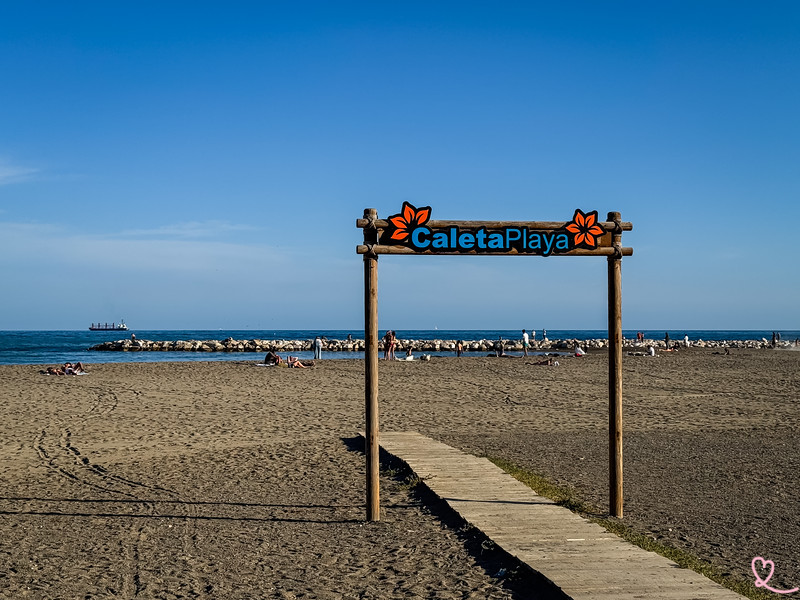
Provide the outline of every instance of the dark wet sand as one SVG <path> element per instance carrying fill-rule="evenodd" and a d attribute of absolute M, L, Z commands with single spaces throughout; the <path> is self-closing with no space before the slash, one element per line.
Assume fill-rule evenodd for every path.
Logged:
<path fill-rule="evenodd" d="M 364 458 L 352 439 L 363 426 L 363 362 L 331 359 L 306 370 L 256 367 L 243 359 L 241 363 L 90 364 L 88 376 L 44 377 L 32 366 L 0 366 L 3 393 L 0 489 L 0 598 L 535 598 L 529 579 L 494 576 L 508 564 L 451 522 L 392 477 L 382 477 L 382 522 L 364 523 Z M 771 585 L 784 589 L 799 586 L 797 494 L 800 484 L 800 351 L 736 351 L 730 356 L 692 349 L 655 358 L 625 356 L 625 523 L 704 557 L 743 579 L 751 580 L 750 561 L 758 555 L 776 562 Z M 501 457 L 577 489 L 583 498 L 607 510 L 607 364 L 603 353 L 563 360 L 557 369 L 532 365 L 533 359 L 444 358 L 425 363 L 380 363 L 381 427 L 386 430 L 415 430 L 473 453 Z"/>

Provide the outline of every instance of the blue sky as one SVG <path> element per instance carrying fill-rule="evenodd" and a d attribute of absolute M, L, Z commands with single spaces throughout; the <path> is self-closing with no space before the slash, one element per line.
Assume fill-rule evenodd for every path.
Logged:
<path fill-rule="evenodd" d="M 4 281 L 0 304 L 0 329 L 83 329 L 91 322 L 125 319 L 133 328 L 355 329 L 363 326 L 363 273 L 355 221 L 370 206 L 382 217 L 398 212 L 403 202 L 433 206 L 433 219 L 569 221 L 575 209 L 621 212 L 635 227 L 622 238 L 636 253 L 623 261 L 623 325 L 625 329 L 800 329 L 796 242 L 800 171 L 800 6 L 795 2 L 401 2 L 151 3 L 50 2 L 4 3 L 0 10 L 0 263 Z M 383 257 L 379 260 L 380 326 L 384 328 L 604 328 L 606 324 L 606 264 L 603 258 Z"/>

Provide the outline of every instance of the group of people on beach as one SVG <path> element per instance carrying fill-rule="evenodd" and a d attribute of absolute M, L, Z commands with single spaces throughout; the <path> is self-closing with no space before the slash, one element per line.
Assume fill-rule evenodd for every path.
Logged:
<path fill-rule="evenodd" d="M 272 351 L 268 351 L 263 362 L 264 365 L 279 366 L 285 366 L 291 368 L 306 368 L 315 366 L 315 361 L 322 359 L 323 340 L 326 339 L 321 336 L 317 335 L 311 343 L 311 347 L 314 354 L 314 360 L 310 360 L 302 361 L 299 357 L 288 355 L 285 361 L 280 355 Z M 348 334 L 348 339 L 351 340 L 352 336 Z"/>
<path fill-rule="evenodd" d="M 306 368 L 315 366 L 315 361 L 303 361 L 299 359 L 299 357 L 289 355 L 286 360 L 276 353 L 270 350 L 266 355 L 264 361 L 264 365 L 284 366 L 284 365 L 290 368 Z"/>
<path fill-rule="evenodd" d="M 381 340 L 384 350 L 384 360 L 399 361 L 412 361 L 417 360 L 413 353 L 413 349 L 410 345 L 406 348 L 405 355 L 401 358 L 397 358 L 396 354 L 397 344 L 397 335 L 395 330 L 388 330 Z M 423 361 L 429 361 L 431 356 L 428 354 L 423 354 L 418 358 Z"/>
<path fill-rule="evenodd" d="M 522 337 L 523 355 L 528 357 L 528 348 L 535 344 L 537 335 L 536 330 L 531 330 L 529 334 L 526 329 L 522 329 Z M 543 329 L 542 332 L 542 340 L 547 343 L 547 330 Z"/>
<path fill-rule="evenodd" d="M 666 332 L 664 340 L 665 344 L 665 348 L 668 350 L 678 350 L 682 345 L 676 340 L 671 348 L 670 343 L 670 337 L 668 332 Z M 683 347 L 687 348 L 690 347 L 690 342 L 688 334 L 685 334 L 683 340 Z"/>
<path fill-rule="evenodd" d="M 40 371 L 41 374 L 62 376 L 71 375 L 77 375 L 86 374 L 87 372 L 81 362 L 65 362 L 63 366 L 49 367 Z"/>
<path fill-rule="evenodd" d="M 388 330 L 384 336 L 382 341 L 384 349 L 384 360 L 395 360 L 395 351 L 397 343 L 396 332 L 392 330 Z"/>
<path fill-rule="evenodd" d="M 494 353 L 488 355 L 497 357 L 512 358 L 516 356 L 505 353 L 505 342 L 501 334 L 494 344 Z M 529 334 L 526 329 L 522 329 L 522 341 L 523 353 L 522 357 L 528 357 L 528 350 L 531 346 L 532 339 L 535 339 L 535 330 Z M 551 357 L 547 357 L 542 360 L 532 363 L 526 363 L 530 364 L 548 366 L 559 366 L 558 361 L 554 361 Z M 574 355 L 579 358 L 587 353 L 577 344 L 574 350 Z"/>

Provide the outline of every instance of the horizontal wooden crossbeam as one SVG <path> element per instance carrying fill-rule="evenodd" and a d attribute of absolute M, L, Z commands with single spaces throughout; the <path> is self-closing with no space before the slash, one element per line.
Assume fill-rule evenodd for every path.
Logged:
<path fill-rule="evenodd" d="M 447 220 L 432 220 L 425 223 L 428 228 L 435 229 L 457 227 L 461 230 L 466 231 L 476 230 L 482 228 L 493 229 L 507 227 L 518 227 L 533 230 L 549 231 L 563 229 L 569 222 L 531 221 L 469 221 Z M 371 220 L 360 218 L 356 220 L 356 228 L 368 228 L 371 222 L 379 230 L 391 227 L 389 221 L 382 219 Z M 605 221 L 596 223 L 603 229 L 610 232 L 615 230 L 617 223 Z M 633 229 L 633 224 L 629 222 L 620 222 L 622 231 L 629 231 Z"/>
<path fill-rule="evenodd" d="M 457 256 L 464 255 L 487 256 L 538 256 L 534 254 L 517 252 L 513 250 L 505 252 L 500 252 L 492 253 L 471 251 L 441 251 L 433 250 L 417 251 L 404 246 L 394 245 L 390 246 L 377 244 L 372 246 L 372 250 L 375 254 L 408 255 L 450 255 Z M 553 254 L 550 256 L 614 256 L 616 253 L 614 247 L 601 247 L 593 250 L 583 249 L 576 249 L 569 252 L 558 254 Z M 370 252 L 370 246 L 364 245 L 358 245 L 356 249 L 358 254 L 366 254 Z M 633 248 L 627 247 L 620 248 L 621 256 L 633 256 Z"/>

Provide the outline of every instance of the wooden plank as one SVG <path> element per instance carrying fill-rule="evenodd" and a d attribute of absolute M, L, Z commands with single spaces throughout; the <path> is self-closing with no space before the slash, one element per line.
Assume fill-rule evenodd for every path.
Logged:
<path fill-rule="evenodd" d="M 366 508 L 368 521 L 380 521 L 379 453 L 378 377 L 378 323 L 377 256 L 372 253 L 364 254 L 365 354 L 365 423 L 366 431 L 365 442 L 366 464 Z M 365 244 L 377 241 L 375 230 L 364 230 Z M 377 212 L 373 209 L 366 209 L 365 217 L 374 216 Z"/>
<path fill-rule="evenodd" d="M 371 248 L 366 245 L 357 245 L 356 250 L 357 254 L 363 255 L 372 250 L 377 254 L 406 255 L 471 256 L 542 256 L 539 254 L 519 252 L 513 249 L 506 252 L 478 252 L 474 250 L 468 251 L 442 251 L 432 250 L 416 251 L 406 246 L 392 245 L 376 245 Z M 592 250 L 580 248 L 563 253 L 553 253 L 548 257 L 565 256 L 613 256 L 617 251 L 612 247 L 603 247 Z M 620 250 L 623 256 L 633 256 L 633 248 L 623 246 Z"/>
<path fill-rule="evenodd" d="M 551 231 L 562 229 L 571 222 L 569 221 L 475 221 L 452 220 L 429 220 L 424 226 L 434 229 L 456 227 L 464 231 L 470 231 L 482 228 L 491 229 L 509 227 L 527 228 L 531 230 Z M 378 219 L 371 221 L 367 217 L 356 220 L 356 228 L 365 228 L 373 224 L 378 230 L 385 230 L 391 226 L 388 220 Z M 613 231 L 616 226 L 616 222 L 598 222 L 597 225 L 607 231 Z M 624 231 L 629 231 L 633 229 L 632 222 L 622 222 L 621 226 Z"/>
<path fill-rule="evenodd" d="M 623 451 L 622 440 L 623 430 L 622 407 L 622 350 L 623 340 L 622 336 L 621 295 L 621 256 L 609 256 L 608 261 L 608 330 L 609 348 L 608 352 L 609 410 L 609 511 L 613 517 L 623 518 Z M 608 214 L 609 221 L 620 221 L 620 213 L 614 212 Z M 614 242 L 618 247 L 621 243 L 621 234 L 614 234 Z"/>
<path fill-rule="evenodd" d="M 632 545 L 599 526 L 540 496 L 485 459 L 474 457 L 414 432 L 391 433 L 383 432 L 380 443 L 385 450 L 407 463 L 428 488 L 444 500 L 468 522 L 479 529 L 500 547 L 549 579 L 574 600 L 626 600 L 657 598 L 661 600 L 741 600 L 741 596 L 692 571 L 680 568 L 670 560 Z"/>

